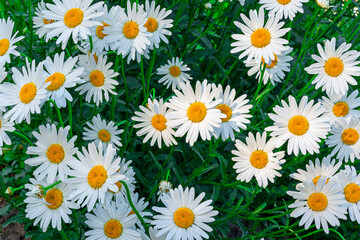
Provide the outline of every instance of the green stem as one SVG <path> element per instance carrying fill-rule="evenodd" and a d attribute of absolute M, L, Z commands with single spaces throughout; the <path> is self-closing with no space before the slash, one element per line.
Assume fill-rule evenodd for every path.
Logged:
<path fill-rule="evenodd" d="M 79 229 L 78 216 L 76 210 L 73 210 L 73 214 L 75 226 L 76 236 L 77 234 L 77 239 L 80 239 L 81 237 Z"/>
<path fill-rule="evenodd" d="M 72 108 L 71 103 L 68 99 L 67 102 L 68 107 L 69 123 L 70 128 L 69 135 L 70 140 L 73 136 L 73 134 L 72 127 L 73 129 L 72 122 Z"/>
<path fill-rule="evenodd" d="M 33 36 L 33 29 L 32 12 L 32 1 L 30 0 L 28 2 L 29 4 L 28 8 L 29 14 L 28 12 L 29 16 L 29 30 L 30 34 L 29 45 L 29 52 L 30 58 L 33 58 L 33 53 L 32 55 L 33 49 L 32 50 Z"/>
<path fill-rule="evenodd" d="M 60 232 L 60 233 L 65 240 L 68 240 L 68 238 L 66 234 L 62 228 Z"/>
<path fill-rule="evenodd" d="M 51 99 L 48 100 L 53 104 L 53 105 L 56 111 L 59 121 L 60 126 L 63 127 L 64 127 L 64 126 L 61 115 L 60 111 L 55 102 Z"/>
<path fill-rule="evenodd" d="M 12 131 L 14 132 L 10 132 L 13 134 L 24 139 L 31 147 L 33 145 L 29 138 L 21 133 L 20 133 L 16 131 Z"/>
<path fill-rule="evenodd" d="M 49 189 L 51 189 L 55 186 L 61 183 L 62 183 L 62 181 L 59 181 L 55 182 L 55 183 L 48 186 L 44 188 L 44 192 L 45 192 Z"/>

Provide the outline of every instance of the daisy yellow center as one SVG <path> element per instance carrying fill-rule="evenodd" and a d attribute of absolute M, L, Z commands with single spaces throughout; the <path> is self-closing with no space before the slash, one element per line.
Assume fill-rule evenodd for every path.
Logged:
<path fill-rule="evenodd" d="M 0 130 L 2 126 L 2 124 L 1 119 L 0 121 Z"/>
<path fill-rule="evenodd" d="M 111 139 L 111 135 L 108 130 L 104 129 L 100 129 L 102 130 L 99 130 L 98 134 L 98 138 L 103 142 L 108 143 Z"/>
<path fill-rule="evenodd" d="M 336 103 L 335 103 L 332 109 L 333 112 L 336 117 L 343 117 L 347 115 L 349 111 L 349 107 L 347 103 L 345 102 L 338 102 Z"/>
<path fill-rule="evenodd" d="M 167 128 L 166 124 L 167 120 L 166 119 L 163 115 L 159 114 L 157 114 L 153 116 L 151 122 L 152 125 L 156 130 L 161 131 L 165 130 Z"/>
<path fill-rule="evenodd" d="M 108 221 L 107 221 L 104 226 L 104 232 L 107 237 L 110 238 L 114 239 L 120 237 L 123 231 L 123 227 L 121 223 L 117 220 L 116 219 L 112 219 Z"/>
<path fill-rule="evenodd" d="M 128 216 L 135 214 L 135 213 L 132 209 Z"/>
<path fill-rule="evenodd" d="M 174 66 L 170 67 L 169 71 L 170 73 L 173 77 L 177 77 L 180 76 L 181 72 L 181 69 L 177 66 Z"/>
<path fill-rule="evenodd" d="M 227 122 L 231 119 L 232 115 L 232 111 L 230 107 L 225 104 L 221 104 L 217 106 L 216 109 L 218 109 L 222 112 L 220 113 L 226 114 L 227 117 L 225 118 L 221 118 L 222 122 Z"/>
<path fill-rule="evenodd" d="M 262 60 L 261 60 L 263 64 L 266 64 L 266 68 L 271 68 L 275 67 L 278 61 L 278 58 L 276 54 L 273 55 L 275 56 L 274 61 L 273 59 L 270 65 L 265 63 L 265 61 L 263 57 Z"/>
<path fill-rule="evenodd" d="M 156 31 L 158 28 L 158 24 L 157 20 L 151 17 L 150 16 L 144 26 L 147 28 L 147 31 L 152 33 Z"/>
<path fill-rule="evenodd" d="M 322 211 L 326 209 L 328 205 L 328 200 L 326 196 L 322 193 L 312 193 L 309 197 L 307 201 L 307 203 L 310 209 L 314 211 Z"/>
<path fill-rule="evenodd" d="M 194 223 L 195 217 L 193 212 L 189 208 L 183 207 L 182 208 L 178 208 L 175 212 L 173 218 L 176 225 L 181 228 L 188 228 Z"/>
<path fill-rule="evenodd" d="M 130 22 L 125 23 L 123 27 L 123 33 L 125 37 L 129 39 L 133 39 L 137 37 L 139 33 L 139 27 L 137 23 L 133 21 L 128 21 Z"/>
<path fill-rule="evenodd" d="M 73 8 L 69 10 L 68 10 L 64 17 L 64 21 L 65 25 L 69 27 L 70 28 L 74 28 L 82 23 L 82 22 L 84 15 L 83 11 L 81 9 L 77 8 Z"/>
<path fill-rule="evenodd" d="M 105 77 L 102 71 L 96 70 L 95 70 L 90 73 L 90 82 L 96 87 L 101 87 L 104 83 L 105 81 Z"/>
<path fill-rule="evenodd" d="M 315 186 L 317 185 L 317 183 L 321 176 L 320 175 L 314 178 L 312 179 L 314 180 L 312 180 Z M 328 178 L 326 181 L 326 185 L 329 181 L 329 180 Z"/>
<path fill-rule="evenodd" d="M 267 165 L 268 161 L 268 154 L 261 150 L 257 150 L 252 153 L 250 157 L 250 162 L 252 166 L 258 169 L 262 169 L 263 168 Z"/>
<path fill-rule="evenodd" d="M 43 22 L 45 25 L 50 24 L 56 22 L 54 20 L 43 18 Z"/>
<path fill-rule="evenodd" d="M 102 24 L 104 25 L 97 26 L 96 30 L 96 34 L 99 39 L 102 39 L 106 36 L 108 35 L 103 33 L 104 27 L 109 26 L 111 25 L 108 24 L 103 22 Z"/>
<path fill-rule="evenodd" d="M 95 52 L 93 55 L 95 62 L 96 64 L 98 60 L 98 58 L 96 54 Z M 89 58 L 90 58 L 91 51 L 90 53 L 90 50 L 88 54 Z"/>
<path fill-rule="evenodd" d="M 5 55 L 9 48 L 10 44 L 9 40 L 5 38 L 6 39 L 1 39 L 0 42 L 0 56 L 1 56 Z"/>
<path fill-rule="evenodd" d="M 292 1 L 290 0 L 277 0 L 278 3 L 282 5 L 286 5 L 290 3 Z"/>
<path fill-rule="evenodd" d="M 57 189 L 52 189 L 48 191 L 45 196 L 45 200 L 48 204 L 45 205 L 50 209 L 56 209 L 60 207 L 62 205 L 63 201 L 63 195 L 61 191 Z"/>
<path fill-rule="evenodd" d="M 251 41 L 252 45 L 256 47 L 257 48 L 262 48 L 266 46 L 270 43 L 271 38 L 271 34 L 270 33 L 267 29 L 261 28 L 260 28 L 256 30 L 251 34 Z"/>
<path fill-rule="evenodd" d="M 107 172 L 104 167 L 100 165 L 95 165 L 89 172 L 87 178 L 88 183 L 92 188 L 96 189 L 101 188 L 102 185 L 106 182 L 107 176 Z"/>
<path fill-rule="evenodd" d="M 191 120 L 193 122 L 201 122 L 205 117 L 207 113 L 207 110 L 205 106 L 202 102 L 193 102 L 189 107 L 187 111 L 187 115 L 190 121 Z"/>
<path fill-rule="evenodd" d="M 360 186 L 354 183 L 350 183 L 344 188 L 344 192 L 345 198 L 348 202 L 354 203 L 358 203 L 356 202 L 360 201 Z"/>
<path fill-rule="evenodd" d="M 62 162 L 65 157 L 65 152 L 63 148 L 60 144 L 51 144 L 47 150 L 46 155 L 49 161 L 53 163 L 57 164 L 61 162 Z"/>
<path fill-rule="evenodd" d="M 356 130 L 352 128 L 348 128 L 343 131 L 341 138 L 344 144 L 345 143 L 347 145 L 354 145 L 359 139 L 359 134 Z"/>
<path fill-rule="evenodd" d="M 305 117 L 299 115 L 292 117 L 289 121 L 288 126 L 288 130 L 295 135 L 296 135 L 300 136 L 305 134 L 309 128 L 309 124 L 308 120 Z"/>
<path fill-rule="evenodd" d="M 31 82 L 26 84 L 24 84 L 19 93 L 19 97 L 21 101 L 22 102 L 26 104 L 30 103 L 35 97 L 37 92 L 37 89 L 35 84 Z"/>
<path fill-rule="evenodd" d="M 64 84 L 65 80 L 65 75 L 61 73 L 57 72 L 47 78 L 45 82 L 49 82 L 50 81 L 51 83 L 46 89 L 50 91 L 54 91 L 59 89 Z"/>
<path fill-rule="evenodd" d="M 344 69 L 344 65 L 341 59 L 340 59 L 336 57 L 331 57 L 333 58 L 329 58 L 325 63 L 325 65 L 324 67 L 325 71 L 328 75 L 332 77 L 336 77 L 340 75 L 343 71 Z"/>

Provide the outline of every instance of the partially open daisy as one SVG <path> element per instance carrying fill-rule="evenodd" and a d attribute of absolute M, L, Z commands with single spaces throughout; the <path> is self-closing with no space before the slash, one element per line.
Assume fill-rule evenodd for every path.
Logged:
<path fill-rule="evenodd" d="M 330 147 L 334 147 L 333 151 L 331 152 L 331 156 L 335 156 L 337 154 L 336 158 L 340 160 L 340 161 L 345 160 L 346 162 L 350 159 L 353 163 L 355 158 L 360 159 L 360 118 L 353 118 L 349 119 L 339 118 L 332 127 L 330 133 L 331 135 L 324 142 Z"/>
<path fill-rule="evenodd" d="M 103 97 L 107 101 L 109 101 L 109 93 L 116 96 L 117 92 L 113 91 L 119 83 L 114 78 L 120 74 L 111 69 L 112 64 L 111 62 L 107 63 L 107 56 L 97 56 L 97 61 L 91 54 L 89 61 L 81 58 L 78 64 L 85 69 L 81 77 L 85 82 L 85 83 L 75 89 L 81 95 L 86 94 L 85 98 L 86 102 L 91 102 L 92 98 L 97 106 L 103 102 Z"/>
<path fill-rule="evenodd" d="M 328 0 L 315 0 L 318 6 L 324 9 L 328 9 L 330 6 L 330 1 Z"/>
<path fill-rule="evenodd" d="M 3 19 L 0 19 L 0 66 L 4 65 L 5 62 L 10 63 L 10 55 L 20 56 L 19 52 L 15 50 L 17 45 L 13 45 L 16 43 L 20 41 L 24 38 L 23 36 L 17 37 L 16 36 L 18 32 L 17 31 L 14 35 L 12 34 L 14 26 L 14 22 L 9 18 L 7 20 Z"/>
<path fill-rule="evenodd" d="M 221 118 L 226 118 L 228 115 L 222 114 L 220 109 L 214 108 L 221 103 L 222 99 L 213 100 L 218 94 L 218 89 L 212 89 L 211 84 L 208 84 L 206 79 L 202 83 L 198 80 L 196 83 L 195 93 L 190 83 L 180 84 L 181 92 L 177 90 L 174 90 L 175 95 L 169 100 L 168 105 L 173 111 L 166 114 L 167 121 L 167 126 L 172 127 L 179 127 L 174 135 L 181 137 L 187 133 L 186 140 L 191 146 L 197 141 L 199 134 L 203 140 L 210 140 L 211 134 L 214 130 L 214 128 L 219 128 L 222 121 Z"/>
<path fill-rule="evenodd" d="M 182 60 L 181 62 L 177 56 L 176 58 L 172 58 L 172 61 L 168 60 L 168 64 L 166 64 L 162 66 L 157 69 L 157 74 L 160 75 L 164 75 L 163 77 L 159 79 L 159 83 L 163 83 L 168 88 L 172 87 L 172 90 L 176 89 L 180 89 L 180 83 L 187 83 L 192 79 L 189 74 L 188 74 L 184 72 L 190 71 L 190 67 L 189 69 L 185 63 L 184 65 Z"/>
<path fill-rule="evenodd" d="M 14 124 L 14 122 L 10 121 L 6 118 L 4 118 L 3 113 L 0 109 L 0 157 L 2 154 L 2 149 L 4 142 L 6 145 L 10 145 L 11 144 L 11 140 L 7 134 L 6 132 L 11 132 L 15 131 Z"/>
<path fill-rule="evenodd" d="M 46 79 L 44 83 L 51 82 L 49 86 L 47 86 L 48 94 L 49 98 L 55 101 L 57 107 L 61 108 L 66 107 L 66 100 L 72 102 L 73 98 L 67 89 L 73 87 L 77 84 L 81 82 L 80 76 L 85 69 L 81 67 L 74 68 L 78 60 L 78 57 L 71 57 L 64 61 L 65 54 L 63 51 L 60 55 L 56 53 L 53 60 L 49 57 L 46 58 L 44 65 L 46 70 L 45 75 Z"/>
<path fill-rule="evenodd" d="M 274 152 L 275 147 L 277 139 L 273 138 L 266 142 L 266 137 L 267 133 L 263 132 L 262 136 L 259 132 L 256 133 L 256 137 L 250 132 L 248 137 L 246 137 L 246 144 L 237 139 L 235 145 L 237 149 L 231 152 L 236 156 L 231 159 L 236 162 L 233 167 L 238 175 L 236 179 L 242 181 L 248 182 L 255 176 L 259 186 L 264 188 L 268 185 L 268 181 L 273 183 L 275 176 L 281 177 L 281 174 L 276 170 L 281 170 L 281 164 L 286 161 L 282 159 L 285 155 L 284 151 Z"/>
<path fill-rule="evenodd" d="M 47 97 L 47 91 L 46 87 L 51 83 L 45 83 L 44 79 L 45 79 L 43 68 L 43 63 L 40 63 L 36 68 L 35 60 L 33 60 L 31 65 L 31 67 L 26 57 L 26 69 L 24 66 L 22 69 L 23 75 L 16 68 L 12 68 L 13 73 L 12 78 L 15 83 L 9 83 L 7 82 L 2 84 L 0 90 L 0 108 L 3 107 L 13 106 L 5 115 L 6 118 L 10 118 L 10 121 L 14 121 L 20 124 L 25 118 L 27 123 L 31 122 L 30 113 L 41 113 L 41 106 L 45 101 Z"/>
<path fill-rule="evenodd" d="M 34 226 L 40 222 L 40 227 L 45 233 L 48 227 L 51 223 L 52 228 L 56 228 L 60 231 L 61 229 L 62 221 L 65 223 L 71 223 L 72 221 L 69 215 L 71 215 L 72 211 L 71 209 L 78 209 L 80 205 L 73 203 L 69 195 L 72 191 L 68 185 L 64 183 L 61 183 L 46 191 L 43 196 L 39 195 L 34 195 L 31 191 L 26 193 L 27 197 L 24 201 L 27 205 L 25 210 L 27 218 L 31 219 L 35 219 Z M 43 181 L 36 179 L 31 178 L 30 181 L 33 186 L 39 185 L 43 186 L 47 186 L 45 183 L 46 179 Z"/>
<path fill-rule="evenodd" d="M 163 147 L 162 146 L 162 140 L 166 146 L 177 145 L 177 143 L 173 136 L 175 133 L 173 129 L 166 124 L 168 120 L 165 115 L 170 112 L 171 112 L 163 102 L 163 98 L 158 101 L 156 99 L 152 100 L 149 97 L 148 102 L 148 108 L 141 106 L 138 107 L 143 111 L 142 112 L 136 111 L 134 117 L 133 115 L 132 120 L 139 123 L 134 125 L 134 128 L 142 128 L 137 132 L 137 136 L 141 136 L 147 134 L 143 140 L 144 143 L 151 139 L 150 145 L 153 146 L 157 142 L 159 148 Z"/>
<path fill-rule="evenodd" d="M 106 150 L 104 155 L 101 141 L 97 147 L 93 142 L 88 145 L 88 151 L 85 147 L 81 148 L 83 153 L 79 152 L 77 154 L 80 161 L 76 160 L 71 162 L 69 167 L 73 168 L 65 173 L 72 177 L 66 180 L 66 182 L 72 185 L 72 192 L 69 198 L 72 198 L 83 207 L 86 206 L 88 212 L 92 210 L 98 199 L 100 203 L 104 203 L 106 191 L 110 190 L 115 192 L 119 189 L 115 183 L 126 178 L 123 174 L 116 173 L 119 168 L 120 158 L 114 160 L 115 150 L 110 144 Z"/>
<path fill-rule="evenodd" d="M 270 80 L 271 84 L 275 86 L 275 82 L 280 82 L 284 79 L 285 75 L 285 72 L 289 72 L 290 70 L 290 63 L 293 58 L 287 55 L 294 49 L 290 48 L 288 50 L 282 51 L 280 55 L 275 55 L 275 59 L 271 61 L 271 63 L 270 64 L 266 64 L 263 59 L 262 60 L 260 64 L 255 61 L 254 59 L 252 60 L 248 63 L 246 63 L 246 67 L 251 67 L 249 71 L 248 70 L 248 75 L 251 76 L 255 74 L 256 72 L 256 77 L 260 83 L 261 79 L 261 65 L 265 64 L 265 69 L 263 77 L 263 84 L 267 84 L 268 80 Z"/>
<path fill-rule="evenodd" d="M 243 95 L 235 99 L 236 92 L 235 89 L 230 89 L 229 85 L 225 88 L 224 92 L 221 83 L 217 87 L 213 83 L 212 87 L 217 90 L 217 96 L 215 96 L 215 99 L 222 99 L 222 101 L 215 107 L 227 116 L 225 118 L 221 118 L 222 122 L 219 128 L 215 128 L 213 134 L 217 140 L 220 136 L 224 141 L 230 137 L 233 142 L 235 139 L 234 131 L 236 132 L 240 132 L 240 128 L 245 130 L 247 125 L 251 121 L 247 119 L 253 117 L 249 114 L 248 114 L 253 105 L 247 104 L 250 100 L 246 99 L 246 94 Z"/>
<path fill-rule="evenodd" d="M 154 211 L 161 214 L 153 216 L 155 220 L 151 224 L 156 226 L 153 227 L 159 230 L 156 236 L 159 237 L 162 235 L 166 234 L 166 239 L 168 240 L 176 238 L 181 239 L 208 239 L 209 237 L 206 232 L 211 232 L 213 229 L 206 224 L 215 221 L 213 217 L 217 215 L 219 211 L 214 211 L 212 206 L 210 206 L 212 200 L 207 200 L 200 204 L 205 195 L 204 192 L 195 198 L 195 192 L 194 188 L 186 188 L 184 191 L 181 185 L 175 189 L 171 189 L 169 195 L 166 195 L 161 199 L 165 206 L 166 207 L 153 207 Z"/>
<path fill-rule="evenodd" d="M 6 69 L 2 66 L 0 66 L 0 82 L 1 84 L 6 77 L 7 75 Z"/>
<path fill-rule="evenodd" d="M 289 208 L 296 208 L 289 216 L 297 218 L 302 216 L 299 225 L 301 226 L 305 224 L 305 229 L 309 228 L 311 224 L 315 221 L 315 225 L 317 229 L 323 228 L 324 232 L 329 234 L 328 223 L 332 226 L 339 226 L 340 224 L 339 219 L 346 219 L 346 209 L 341 206 L 346 203 L 344 195 L 341 191 L 341 189 L 336 181 L 327 182 L 326 178 L 320 177 L 316 185 L 316 187 L 311 178 L 303 183 L 304 186 L 299 187 L 299 191 L 289 191 L 286 193 L 296 199 L 295 203 L 289 205 Z"/>
<path fill-rule="evenodd" d="M 91 4 L 93 0 L 57 0 L 53 2 L 56 4 L 51 4 L 47 3 L 46 6 L 49 10 L 43 10 L 44 18 L 53 20 L 54 22 L 45 25 L 44 27 L 48 29 L 47 37 L 50 38 L 54 37 L 59 36 L 56 42 L 56 44 L 62 43 L 62 49 L 66 49 L 65 48 L 71 35 L 72 36 L 73 42 L 77 43 L 79 39 L 87 39 L 89 35 L 91 35 L 89 28 L 95 25 L 99 25 L 101 24 L 93 19 L 100 16 L 104 13 L 100 12 L 96 12 L 105 2 L 98 2 L 92 5 Z"/>
<path fill-rule="evenodd" d="M 169 194 L 170 189 L 172 189 L 172 185 L 169 181 L 163 180 L 159 183 L 159 192 L 158 190 L 157 195 L 159 195 L 158 200 L 160 200 L 164 195 Z"/>
<path fill-rule="evenodd" d="M 72 161 L 77 160 L 74 156 L 78 150 L 75 146 L 75 141 L 77 136 L 72 137 L 69 141 L 67 139 L 70 128 L 69 126 L 64 128 L 60 127 L 58 131 L 55 124 L 47 124 L 46 126 L 42 125 L 38 128 L 40 133 L 34 131 L 33 134 L 38 141 L 34 144 L 37 146 L 29 146 L 26 153 L 30 155 L 37 155 L 37 157 L 30 158 L 24 161 L 25 163 L 31 166 L 35 166 L 38 168 L 34 171 L 34 175 L 38 178 L 37 179 L 41 180 L 47 177 L 47 183 L 53 183 L 57 175 L 60 180 L 64 180 L 66 176 L 65 173 L 69 170 L 69 166 Z"/>
<path fill-rule="evenodd" d="M 144 200 L 146 199 L 144 197 L 140 198 L 138 193 L 132 193 L 131 195 L 131 199 L 136 209 L 142 218 L 144 218 L 144 221 L 149 224 L 152 222 L 149 218 L 150 216 L 151 218 L 153 214 L 151 212 L 145 211 L 147 206 L 150 204 Z M 142 224 L 141 223 L 140 219 L 136 216 L 134 211 L 132 210 L 129 215 L 135 215 L 137 220 L 136 224 L 141 230 L 145 230 Z M 126 197 L 126 202 L 129 203 L 127 198 Z"/>
<path fill-rule="evenodd" d="M 285 18 L 285 19 L 289 18 L 291 21 L 294 18 L 297 12 L 302 13 L 304 12 L 302 5 L 304 3 L 306 3 L 310 0 L 260 0 L 260 4 L 267 10 L 269 10 L 269 16 L 273 16 L 274 15 L 279 16 L 280 19 Z"/>
<path fill-rule="evenodd" d="M 119 127 L 115 126 L 115 122 L 111 121 L 108 123 L 103 118 L 102 120 L 99 114 L 98 115 L 93 117 L 91 122 L 87 122 L 87 124 L 89 128 L 85 127 L 84 126 L 83 138 L 84 140 L 93 141 L 97 146 L 100 141 L 103 143 L 103 146 L 105 150 L 108 144 L 112 144 L 115 149 L 117 149 L 122 146 L 121 141 L 120 143 L 121 139 L 119 136 L 123 131 L 122 129 L 118 129 L 118 128 Z"/>
<path fill-rule="evenodd" d="M 131 214 L 130 215 L 131 208 L 126 204 L 121 205 L 117 205 L 113 202 L 109 202 L 104 204 L 97 204 L 93 211 L 95 214 L 87 213 L 85 215 L 87 219 L 85 222 L 92 230 L 85 232 L 86 239 L 106 239 L 129 240 L 142 240 L 141 235 L 135 229 L 136 216 Z"/>
<path fill-rule="evenodd" d="M 319 152 L 319 142 L 326 137 L 330 129 L 329 118 L 322 115 L 325 109 L 321 106 L 321 102 L 314 105 L 314 100 L 308 101 L 308 96 L 303 96 L 298 106 L 296 100 L 293 96 L 289 96 L 289 106 L 283 99 L 281 102 L 284 107 L 276 106 L 273 109 L 276 114 L 269 113 L 269 117 L 274 121 L 274 126 L 265 128 L 266 131 L 271 131 L 271 136 L 279 137 L 278 147 L 288 140 L 287 149 L 287 153 L 291 155 L 292 151 L 296 157 L 299 153 L 299 149 L 304 156 L 307 152 L 311 154 Z"/>
<path fill-rule="evenodd" d="M 352 76 L 360 76 L 360 67 L 357 66 L 360 62 L 356 60 L 360 57 L 360 52 L 355 50 L 347 51 L 351 48 L 351 44 L 342 43 L 336 50 L 336 39 L 332 37 L 331 41 L 326 40 L 325 45 L 325 51 L 319 43 L 317 46 L 320 56 L 312 55 L 312 58 L 317 62 L 304 69 L 310 74 L 316 74 L 316 77 L 311 84 L 315 84 L 315 89 L 322 87 L 322 90 L 326 92 L 329 95 L 334 93 L 337 94 L 345 95 L 348 90 L 348 84 L 353 85 L 357 85 L 357 81 Z"/>
<path fill-rule="evenodd" d="M 33 23 L 34 23 L 33 27 L 37 29 L 35 33 L 41 38 L 45 36 L 45 41 L 48 42 L 49 40 L 48 34 L 50 30 L 44 26 L 54 22 L 54 20 L 45 18 L 44 15 L 43 11 L 46 10 L 48 10 L 44 1 L 42 0 L 37 6 L 35 9 L 35 15 L 33 18 Z"/>
<path fill-rule="evenodd" d="M 345 95 L 333 94 L 329 95 L 329 98 L 323 97 L 322 98 L 323 100 L 322 105 L 324 106 L 325 110 L 324 116 L 328 116 L 331 120 L 331 123 L 333 123 L 342 117 L 349 119 L 355 117 L 360 117 L 360 111 L 356 109 L 360 106 L 360 97 L 358 97 L 359 90 L 354 90 L 349 96 Z"/>
<path fill-rule="evenodd" d="M 236 21 L 234 23 L 244 34 L 232 34 L 232 38 L 237 41 L 230 44 L 234 48 L 229 52 L 233 53 L 242 52 L 239 57 L 239 59 L 248 56 L 245 63 L 247 63 L 254 58 L 257 63 L 260 63 L 262 59 L 268 64 L 275 60 L 275 56 L 281 54 L 281 52 L 286 50 L 290 47 L 284 45 L 289 42 L 281 37 L 287 33 L 291 28 L 281 28 L 284 24 L 284 22 L 279 22 L 280 18 L 277 16 L 270 16 L 266 24 L 264 26 L 264 9 L 260 8 L 258 13 L 256 10 L 250 10 L 250 19 L 241 13 L 240 16 L 246 25 Z"/>

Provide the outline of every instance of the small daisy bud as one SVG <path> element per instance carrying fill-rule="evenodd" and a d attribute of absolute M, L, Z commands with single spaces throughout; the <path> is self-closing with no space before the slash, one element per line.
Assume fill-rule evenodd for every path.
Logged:
<path fill-rule="evenodd" d="M 167 195 L 171 188 L 172 190 L 172 184 L 168 181 L 164 180 L 159 183 L 159 190 L 157 194 L 158 196 L 159 194 L 159 201 L 166 193 Z"/>
<path fill-rule="evenodd" d="M 12 196 L 14 192 L 12 187 L 8 187 L 5 192 L 7 194 L 11 196 L 11 194 Z"/>
<path fill-rule="evenodd" d="M 209 2 L 207 3 L 203 6 L 207 9 L 211 9 L 212 7 L 211 3 Z"/>

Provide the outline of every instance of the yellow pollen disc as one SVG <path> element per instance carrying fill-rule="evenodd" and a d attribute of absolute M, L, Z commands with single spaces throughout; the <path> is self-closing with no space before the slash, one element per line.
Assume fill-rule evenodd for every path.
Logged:
<path fill-rule="evenodd" d="M 328 75 L 332 77 L 336 77 L 340 75 L 343 71 L 344 69 L 344 65 L 341 59 L 340 59 L 336 57 L 331 57 L 333 58 L 329 58 L 325 63 L 325 65 L 324 67 L 325 71 Z"/>
<path fill-rule="evenodd" d="M 64 21 L 65 25 L 69 27 L 70 28 L 74 28 L 80 24 L 82 23 L 83 17 L 83 11 L 78 8 L 73 8 L 69 10 L 68 10 L 64 17 Z"/>
<path fill-rule="evenodd" d="M 318 176 L 316 177 L 312 180 L 315 186 L 316 186 L 318 181 L 321 176 Z M 328 178 L 326 181 L 326 185 L 329 181 L 329 180 Z"/>
<path fill-rule="evenodd" d="M 112 219 L 108 221 L 107 221 L 104 226 L 104 231 L 105 235 L 109 238 L 116 238 L 120 237 L 123 231 L 123 227 L 121 223 L 117 220 L 116 219 Z"/>
<path fill-rule="evenodd" d="M 180 68 L 177 66 L 172 66 L 171 68 L 170 66 L 169 72 L 173 77 L 177 77 L 180 76 L 181 72 Z"/>
<path fill-rule="evenodd" d="M 95 70 L 90 73 L 90 82 L 96 87 L 100 87 L 104 84 L 105 78 L 104 74 L 100 71 L 99 70 Z"/>
<path fill-rule="evenodd" d="M 128 216 L 135 214 L 135 213 L 132 209 Z"/>
<path fill-rule="evenodd" d="M 274 54 L 275 57 L 274 61 L 273 59 L 270 65 L 265 63 L 265 61 L 263 57 L 261 61 L 263 63 L 261 64 L 266 64 L 266 68 L 271 68 L 275 67 L 278 61 L 278 58 L 276 54 Z"/>
<path fill-rule="evenodd" d="M 148 19 L 144 26 L 147 28 L 147 31 L 152 33 L 156 31 L 158 28 L 158 24 L 157 20 L 151 17 L 149 18 Z"/>
<path fill-rule="evenodd" d="M 123 33 L 125 37 L 129 39 L 133 39 L 137 37 L 139 33 L 139 28 L 137 23 L 133 21 L 128 21 L 130 22 L 125 23 L 123 29 Z"/>
<path fill-rule="evenodd" d="M 35 84 L 31 82 L 24 85 L 23 86 L 20 91 L 19 95 L 20 101 L 26 104 L 30 103 L 35 97 L 37 92 L 37 89 Z"/>
<path fill-rule="evenodd" d="M 9 48 L 10 44 L 9 40 L 7 39 L 1 39 L 0 42 L 0 56 L 1 56 L 5 55 Z"/>
<path fill-rule="evenodd" d="M 50 24 L 56 22 L 54 20 L 50 20 L 50 19 L 43 18 L 43 22 L 45 25 Z"/>
<path fill-rule="evenodd" d="M 104 129 L 100 129 L 102 130 L 99 130 L 98 134 L 98 138 L 103 142 L 108 143 L 111 139 L 111 135 L 108 130 Z"/>
<path fill-rule="evenodd" d="M 305 134 L 309 128 L 309 124 L 307 119 L 305 117 L 298 115 L 291 118 L 288 123 L 288 130 L 295 135 L 296 135 L 300 136 Z"/>
<path fill-rule="evenodd" d="M 56 209 L 60 207 L 62 205 L 63 201 L 63 195 L 61 191 L 57 189 L 52 189 L 48 191 L 47 192 L 45 196 L 45 201 L 51 205 L 46 204 L 47 207 L 51 209 Z"/>
<path fill-rule="evenodd" d="M 165 123 L 167 122 L 166 118 L 162 115 L 161 114 L 157 114 L 153 116 L 151 121 L 152 125 L 156 130 L 161 131 L 165 130 L 167 127 Z"/>
<path fill-rule="evenodd" d="M 286 5 L 290 3 L 292 1 L 290 0 L 277 0 L 278 3 L 282 5 Z"/>
<path fill-rule="evenodd" d="M 96 34 L 99 39 L 102 39 L 106 36 L 108 35 L 103 33 L 104 27 L 109 26 L 111 25 L 108 24 L 103 22 L 101 26 L 97 26 L 96 30 Z"/>
<path fill-rule="evenodd" d="M 270 43 L 271 38 L 271 34 L 270 33 L 267 29 L 261 28 L 260 28 L 256 30 L 251 34 L 251 41 L 252 45 L 256 47 L 257 48 L 262 48 L 266 46 Z"/>
<path fill-rule="evenodd" d="M 267 165 L 268 161 L 268 154 L 261 150 L 257 150 L 252 153 L 250 157 L 250 162 L 252 166 L 258 169 L 262 169 L 263 168 Z"/>
<path fill-rule="evenodd" d="M 100 165 L 95 165 L 89 172 L 87 178 L 88 183 L 92 188 L 96 189 L 101 188 L 102 185 L 106 182 L 107 176 L 107 172 L 104 167 Z"/>
<path fill-rule="evenodd" d="M 0 121 L 0 130 L 2 126 L 2 124 L 1 119 Z"/>
<path fill-rule="evenodd" d="M 221 118 L 222 122 L 227 122 L 231 119 L 232 115 L 232 111 L 230 107 L 225 104 L 221 104 L 217 106 L 216 109 L 218 109 L 222 112 L 220 113 L 226 114 L 227 117 L 225 118 Z"/>
<path fill-rule="evenodd" d="M 336 117 L 343 117 L 347 115 L 349 111 L 349 108 L 347 103 L 345 102 L 338 102 L 336 103 L 335 103 L 332 109 L 333 112 Z"/>
<path fill-rule="evenodd" d="M 65 80 L 65 75 L 61 73 L 57 72 L 47 78 L 45 82 L 47 82 L 51 81 L 51 83 L 46 89 L 50 91 L 54 91 L 57 90 L 64 84 Z"/>
<path fill-rule="evenodd" d="M 348 202 L 354 203 L 358 203 L 356 202 L 360 201 L 360 186 L 354 183 L 350 183 L 344 188 L 344 192 L 345 198 Z"/>
<path fill-rule="evenodd" d="M 119 189 L 115 192 L 114 192 L 110 190 L 107 190 L 112 193 L 116 193 L 120 191 L 122 187 L 122 186 L 121 182 L 116 182 L 115 184 L 118 188 Z M 117 172 L 118 172 L 121 170 L 119 169 Z"/>
<path fill-rule="evenodd" d="M 344 144 L 345 143 L 347 145 L 354 145 L 359 139 L 359 134 L 356 130 L 352 128 L 348 128 L 343 131 L 341 138 Z"/>
<path fill-rule="evenodd" d="M 193 102 L 189 107 L 187 111 L 187 115 L 190 121 L 191 120 L 193 122 L 201 122 L 205 117 L 207 113 L 207 110 L 205 106 L 202 102 Z"/>
<path fill-rule="evenodd" d="M 181 228 L 189 228 L 194 222 L 195 218 L 194 214 L 189 208 L 183 207 L 182 208 L 178 208 L 175 212 L 173 218 L 176 225 Z"/>
<path fill-rule="evenodd" d="M 326 209 L 328 204 L 328 200 L 326 196 L 322 193 L 312 193 L 309 197 L 307 201 L 307 203 L 310 209 L 314 211 L 322 211 Z"/>
<path fill-rule="evenodd" d="M 53 163 L 57 164 L 61 162 L 62 162 L 65 157 L 65 153 L 63 147 L 59 144 L 51 144 L 47 150 L 46 155 L 49 161 Z"/>

